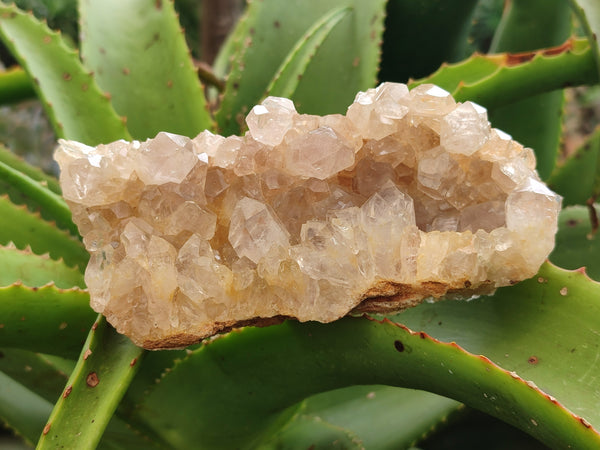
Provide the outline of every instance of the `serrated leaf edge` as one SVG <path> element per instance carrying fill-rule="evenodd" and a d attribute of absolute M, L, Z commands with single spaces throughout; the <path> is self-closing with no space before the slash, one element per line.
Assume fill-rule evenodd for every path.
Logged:
<path fill-rule="evenodd" d="M 76 274 L 82 275 L 82 272 L 78 265 L 74 266 L 69 266 L 64 260 L 62 256 L 57 259 L 52 258 L 48 252 L 41 254 L 36 254 L 28 244 L 24 249 L 20 249 L 11 241 L 4 245 L 0 245 L 0 250 L 7 250 L 24 255 L 35 257 L 43 260 L 52 262 L 64 265 L 65 269 L 70 271 Z M 55 285 L 54 281 L 49 282 L 41 286 L 29 286 L 25 284 L 20 280 L 18 280 L 21 284 L 27 287 L 34 288 L 34 287 L 38 288 L 43 287 L 50 285 Z M 78 288 L 87 292 L 87 288 L 79 288 L 79 286 L 73 286 Z"/>
<path fill-rule="evenodd" d="M 7 194 L 0 195 L 0 199 L 6 200 L 12 204 L 16 208 L 21 210 L 30 216 L 41 221 L 50 226 L 55 228 L 59 232 L 64 235 L 65 238 L 74 241 L 72 242 L 77 242 L 73 236 L 67 231 L 61 228 L 57 225 L 55 221 L 49 221 L 43 218 L 38 211 L 34 212 L 30 211 L 25 205 L 16 204 L 12 202 Z M 47 252 L 51 259 L 57 261 L 61 260 L 67 267 L 74 268 L 78 267 L 82 270 L 85 270 L 85 265 L 76 264 L 74 265 L 67 264 L 64 260 L 62 256 L 55 258 L 50 255 L 49 252 Z M 37 255 L 42 255 L 32 251 L 28 243 L 24 248 L 20 248 L 13 243 L 17 249 L 23 250 L 28 246 L 32 252 Z"/>

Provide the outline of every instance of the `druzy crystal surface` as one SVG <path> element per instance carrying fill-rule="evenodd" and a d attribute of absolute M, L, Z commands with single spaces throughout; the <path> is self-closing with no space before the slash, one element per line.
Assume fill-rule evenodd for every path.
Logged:
<path fill-rule="evenodd" d="M 94 148 L 64 140 L 55 154 L 61 169 L 61 186 L 91 257 L 86 273 L 92 308 L 104 314 L 117 329 L 145 348 L 181 347 L 235 326 L 273 323 L 285 317 L 330 322 L 352 312 L 401 310 L 428 297 L 467 296 L 485 293 L 534 275 L 553 247 L 561 199 L 541 182 L 536 172 L 534 153 L 489 124 L 485 109 L 468 101 L 458 105 L 448 93 L 434 85 L 421 85 L 410 91 L 402 84 L 387 83 L 358 94 L 345 115 L 318 116 L 298 114 L 290 100 L 271 97 L 252 109 L 247 118 L 248 132 L 242 137 L 223 137 L 206 131 L 192 139 L 162 132 L 146 142 L 116 142 Z"/>

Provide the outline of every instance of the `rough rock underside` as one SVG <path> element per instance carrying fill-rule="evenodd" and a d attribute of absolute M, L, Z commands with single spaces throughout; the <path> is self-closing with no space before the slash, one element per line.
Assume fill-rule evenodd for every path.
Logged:
<path fill-rule="evenodd" d="M 457 104 L 447 92 L 433 85 L 422 85 L 409 92 L 406 85 L 389 83 L 358 94 L 345 115 L 314 116 L 298 114 L 290 100 L 270 97 L 252 109 L 246 120 L 249 130 L 244 137 L 214 135 L 206 131 L 192 139 L 163 132 L 143 143 L 119 141 L 94 148 L 72 141 L 61 141 L 55 157 L 61 168 L 60 184 L 91 257 L 86 273 L 92 307 L 137 344 L 149 348 L 181 347 L 235 326 L 272 323 L 286 317 L 329 322 L 355 311 L 398 311 L 430 297 L 476 295 L 533 276 L 553 248 L 561 199 L 543 184 L 536 173 L 534 153 L 489 124 L 484 108 L 469 102 Z"/>

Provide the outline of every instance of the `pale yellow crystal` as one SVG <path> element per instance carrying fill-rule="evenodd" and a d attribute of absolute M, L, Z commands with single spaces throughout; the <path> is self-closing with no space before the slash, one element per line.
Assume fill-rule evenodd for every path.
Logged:
<path fill-rule="evenodd" d="M 538 179 L 533 153 L 490 125 L 484 108 L 469 102 L 457 105 L 450 94 L 434 85 L 422 85 L 409 92 L 405 85 L 388 83 L 358 94 L 346 115 L 315 116 L 298 114 L 290 100 L 270 97 L 252 109 L 247 118 L 247 135 L 224 137 L 205 131 L 192 139 L 167 133 L 142 143 L 119 141 L 94 148 L 70 141 L 61 141 L 55 157 L 61 168 L 61 186 L 91 257 L 85 276 L 94 309 L 106 316 L 115 327 L 146 348 L 180 347 L 235 326 L 272 323 L 285 317 L 328 322 L 354 311 L 398 311 L 430 297 L 478 295 L 534 275 L 553 247 L 561 199 Z"/>

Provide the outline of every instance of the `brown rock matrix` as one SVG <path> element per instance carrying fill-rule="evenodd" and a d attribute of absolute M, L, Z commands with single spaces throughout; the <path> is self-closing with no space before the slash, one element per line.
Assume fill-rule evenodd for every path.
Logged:
<path fill-rule="evenodd" d="M 501 131 L 490 128 L 485 109 L 468 101 L 458 105 L 448 93 L 434 85 L 421 85 L 410 91 L 402 84 L 387 83 L 358 94 L 345 115 L 318 116 L 298 114 L 291 100 L 269 97 L 253 108 L 246 119 L 249 130 L 244 137 L 224 137 L 205 131 L 193 139 L 162 132 L 146 142 L 119 141 L 94 148 L 72 141 L 61 141 L 55 157 L 61 168 L 60 183 L 91 258 L 85 274 L 93 309 L 105 315 L 111 324 L 138 344 L 149 349 L 180 347 L 236 326 L 273 323 L 288 317 L 304 321 L 331 322 L 351 312 L 369 311 L 384 312 L 401 310 L 430 297 L 478 295 L 534 275 L 553 247 L 561 199 L 541 182 L 535 170 L 535 155 Z"/>

